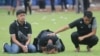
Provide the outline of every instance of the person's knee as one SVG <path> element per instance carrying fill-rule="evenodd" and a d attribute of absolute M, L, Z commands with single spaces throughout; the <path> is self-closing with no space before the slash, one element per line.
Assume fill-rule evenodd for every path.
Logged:
<path fill-rule="evenodd" d="M 91 42 L 91 44 L 89 44 L 90 48 L 91 48 L 98 43 L 99 40 L 97 36 L 93 36 Z"/>
<path fill-rule="evenodd" d="M 7 44 L 4 45 L 4 50 L 5 52 L 15 54 L 13 53 L 18 53 L 18 49 L 19 49 L 17 45 L 16 44 L 12 44 L 11 46 Z"/>
<path fill-rule="evenodd" d="M 5 53 L 6 52 L 10 52 L 10 45 L 7 44 L 9 43 L 5 43 L 3 47 Z"/>
<path fill-rule="evenodd" d="M 36 47 L 34 45 L 30 44 L 28 46 L 28 51 L 31 53 L 36 52 Z"/>
<path fill-rule="evenodd" d="M 96 45 L 97 44 L 99 40 L 98 37 L 95 37 L 94 41 L 94 45 Z"/>
<path fill-rule="evenodd" d="M 73 32 L 71 35 L 71 39 L 79 38 L 78 37 L 78 33 L 77 32 Z"/>
<path fill-rule="evenodd" d="M 18 53 L 19 51 L 19 46 L 15 44 L 12 44 L 11 49 L 12 53 Z"/>

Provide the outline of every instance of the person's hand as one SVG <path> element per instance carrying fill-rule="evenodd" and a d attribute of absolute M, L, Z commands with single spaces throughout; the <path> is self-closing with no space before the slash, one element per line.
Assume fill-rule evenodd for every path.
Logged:
<path fill-rule="evenodd" d="M 84 37 L 78 37 L 79 41 L 80 41 L 84 40 Z"/>
<path fill-rule="evenodd" d="M 22 46 L 22 49 L 25 54 L 26 52 L 27 54 L 28 50 L 27 46 Z"/>
<path fill-rule="evenodd" d="M 49 33 L 51 34 L 48 34 L 48 36 L 55 36 L 57 34 L 53 33 Z"/>

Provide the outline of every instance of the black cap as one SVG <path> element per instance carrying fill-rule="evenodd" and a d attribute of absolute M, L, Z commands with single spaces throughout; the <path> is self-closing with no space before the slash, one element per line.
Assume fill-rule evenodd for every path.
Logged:
<path fill-rule="evenodd" d="M 84 14 L 84 16 L 88 17 L 90 20 L 93 16 L 93 13 L 90 11 L 85 11 Z"/>
<path fill-rule="evenodd" d="M 16 12 L 16 16 L 17 16 L 22 13 L 26 13 L 25 12 L 24 10 L 19 10 Z"/>

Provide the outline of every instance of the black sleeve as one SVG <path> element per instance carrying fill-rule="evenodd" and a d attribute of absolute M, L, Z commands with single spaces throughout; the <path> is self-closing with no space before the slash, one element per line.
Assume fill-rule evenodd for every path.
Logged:
<path fill-rule="evenodd" d="M 28 34 L 32 34 L 32 31 L 31 24 L 27 24 L 29 25 L 28 28 L 29 26 L 28 33 Z"/>
<path fill-rule="evenodd" d="M 15 24 L 11 24 L 9 28 L 9 33 L 11 34 L 15 34 L 17 32 L 15 31 L 16 29 L 14 25 Z"/>
<path fill-rule="evenodd" d="M 72 28 L 78 25 L 79 20 L 80 19 L 76 20 L 69 24 L 69 27 Z"/>

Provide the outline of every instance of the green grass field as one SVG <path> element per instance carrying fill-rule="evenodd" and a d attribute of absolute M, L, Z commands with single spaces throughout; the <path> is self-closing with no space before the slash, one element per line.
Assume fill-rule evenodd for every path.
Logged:
<path fill-rule="evenodd" d="M 74 31 L 76 31 L 75 27 L 74 29 L 71 29 L 61 33 L 59 33 L 59 36 L 63 41 L 65 45 L 66 49 L 65 51 L 60 53 L 55 54 L 51 54 L 47 55 L 49 54 L 37 53 L 32 53 L 24 54 L 26 53 L 16 54 L 8 54 L 3 52 L 3 48 L 2 48 L 4 43 L 7 42 L 10 44 L 9 39 L 10 41 L 9 28 L 10 23 L 12 23 L 16 18 L 16 16 L 14 15 L 7 15 L 7 11 L 5 10 L 0 10 L 0 56 L 100 56 L 100 42 L 98 42 L 98 44 L 92 48 L 92 52 L 87 52 L 86 47 L 85 45 L 81 45 L 80 48 L 81 46 L 81 52 L 78 53 L 73 50 L 75 50 L 74 46 L 71 41 L 70 34 Z M 27 15 L 26 18 L 26 20 L 31 23 L 32 27 L 33 34 L 32 35 L 32 40 L 33 42 L 33 38 L 37 36 L 40 31 L 45 29 L 49 29 L 53 31 L 54 31 L 60 27 L 66 25 L 76 19 L 82 17 L 82 14 L 77 14 L 73 12 L 62 12 L 48 13 L 49 12 L 45 13 L 41 13 L 35 12 L 31 15 Z M 100 26 L 99 20 L 100 22 L 100 11 L 96 11 L 94 12 L 93 12 L 95 17 L 97 18 L 97 22 L 98 26 L 97 35 L 99 38 L 100 34 L 100 28 L 99 24 Z"/>

